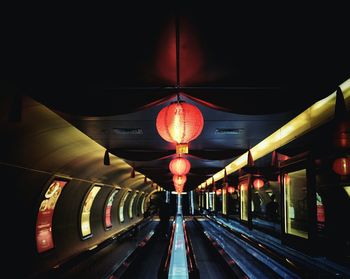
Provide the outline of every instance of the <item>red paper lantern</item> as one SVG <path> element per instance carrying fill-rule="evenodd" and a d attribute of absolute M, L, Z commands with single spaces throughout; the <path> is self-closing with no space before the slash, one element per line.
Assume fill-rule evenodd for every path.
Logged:
<path fill-rule="evenodd" d="M 174 188 L 175 186 L 175 191 L 179 194 L 181 194 L 183 191 L 184 185 L 183 184 L 181 185 L 176 185 L 175 183 Z"/>
<path fill-rule="evenodd" d="M 190 170 L 191 166 L 190 162 L 186 159 L 181 157 L 179 157 L 172 160 L 171 161 L 169 165 L 169 168 L 172 174 L 177 175 L 186 175 Z"/>
<path fill-rule="evenodd" d="M 199 136 L 203 128 L 204 124 L 204 120 L 201 112 L 196 106 L 183 102 L 175 102 L 164 108 L 159 112 L 156 121 L 156 127 L 158 132 L 163 139 L 169 142 L 179 144 L 183 143 L 187 143 L 193 140 Z"/>
<path fill-rule="evenodd" d="M 188 178 L 184 175 L 174 175 L 173 178 L 174 185 L 184 185 L 186 183 L 187 179 Z"/>
<path fill-rule="evenodd" d="M 231 186 L 230 185 L 227 189 L 227 191 L 230 195 L 231 194 L 235 192 L 235 188 Z"/>
<path fill-rule="evenodd" d="M 333 163 L 333 171 L 339 175 L 349 175 L 350 173 L 350 159 L 346 157 L 341 157 L 343 158 L 337 158 Z"/>
<path fill-rule="evenodd" d="M 257 190 L 258 190 L 263 187 L 265 183 L 264 182 L 261 178 L 256 178 L 253 183 L 254 188 Z"/>
<path fill-rule="evenodd" d="M 216 195 L 219 196 L 221 195 L 222 191 L 221 189 L 217 189 L 216 191 Z"/>

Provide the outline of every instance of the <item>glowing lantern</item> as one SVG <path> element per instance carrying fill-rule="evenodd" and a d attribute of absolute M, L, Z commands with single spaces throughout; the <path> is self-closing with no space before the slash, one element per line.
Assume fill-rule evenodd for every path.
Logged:
<path fill-rule="evenodd" d="M 204 121 L 201 111 L 195 106 L 184 102 L 175 102 L 162 109 L 158 114 L 156 121 L 156 127 L 158 132 L 163 139 L 169 142 L 177 144 L 177 145 L 186 144 L 198 137 L 203 129 Z"/>
<path fill-rule="evenodd" d="M 264 182 L 261 178 L 256 178 L 253 183 L 254 188 L 257 190 L 258 190 L 263 187 L 265 183 Z"/>
<path fill-rule="evenodd" d="M 217 189 L 216 191 L 216 195 L 219 196 L 221 195 L 222 191 L 221 189 Z"/>
<path fill-rule="evenodd" d="M 184 185 L 187 180 L 187 177 L 184 175 L 174 175 L 173 178 L 174 185 Z"/>
<path fill-rule="evenodd" d="M 175 191 L 179 194 L 181 194 L 183 191 L 184 185 L 183 184 L 181 185 L 176 185 L 175 183 L 174 188 L 175 186 Z"/>
<path fill-rule="evenodd" d="M 227 191 L 230 195 L 231 194 L 235 192 L 235 188 L 231 186 L 230 185 L 227 189 Z"/>
<path fill-rule="evenodd" d="M 191 166 L 190 162 L 186 159 L 181 157 L 179 157 L 172 160 L 171 161 L 169 165 L 169 168 L 172 174 L 181 176 L 182 175 L 186 175 L 190 170 Z"/>
<path fill-rule="evenodd" d="M 337 158 L 333 163 L 333 171 L 339 175 L 349 175 L 350 173 L 350 159 L 346 157 L 341 157 L 343 158 Z"/>

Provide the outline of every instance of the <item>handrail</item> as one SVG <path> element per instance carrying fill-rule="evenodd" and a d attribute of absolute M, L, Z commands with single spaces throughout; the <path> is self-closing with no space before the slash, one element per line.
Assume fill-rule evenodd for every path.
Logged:
<path fill-rule="evenodd" d="M 204 232 L 204 230 L 202 226 L 197 219 L 198 218 L 194 218 L 195 224 L 200 229 L 202 237 L 207 241 L 219 257 L 224 264 L 235 278 L 243 279 L 247 279 L 248 277 L 245 273 L 231 257 L 227 254 L 222 246 L 206 232 Z"/>
<path fill-rule="evenodd" d="M 303 277 L 307 278 L 312 275 L 310 272 L 310 270 L 291 259 L 287 257 L 281 255 L 274 250 L 270 249 L 265 245 L 252 238 L 247 235 L 242 233 L 235 230 L 223 223 L 211 217 L 212 216 L 205 215 L 206 218 L 218 224 L 226 230 L 234 235 L 240 239 L 248 243 L 252 246 L 268 256 L 289 270 Z"/>
<path fill-rule="evenodd" d="M 171 254 L 173 243 L 174 236 L 175 232 L 175 218 L 172 225 L 172 230 L 171 235 L 169 241 L 167 252 L 163 257 L 159 268 L 158 274 L 158 278 L 167 278 L 168 273 L 169 269 Z"/>
<path fill-rule="evenodd" d="M 195 257 L 194 258 L 194 254 L 191 242 L 187 235 L 188 233 L 187 234 L 186 222 L 183 222 L 184 237 L 185 241 L 187 258 L 188 269 L 189 277 L 190 279 L 194 279 L 199 278 L 199 272 Z"/>
<path fill-rule="evenodd" d="M 138 257 L 149 243 L 153 240 L 154 242 L 154 230 L 149 233 L 144 237 L 142 241 L 139 242 L 135 250 L 129 255 L 128 255 L 120 265 L 112 271 L 108 272 L 103 278 L 121 278 L 128 270 L 131 265 L 135 262 Z"/>
<path fill-rule="evenodd" d="M 149 221 L 153 217 L 151 216 L 143 219 L 125 228 L 108 238 L 102 241 L 98 244 L 89 249 L 87 249 L 76 254 L 70 256 L 66 258 L 57 264 L 44 271 L 40 272 L 38 274 L 34 274 L 33 273 L 34 277 L 42 278 L 52 277 L 56 274 L 63 272 L 71 267 L 76 265 L 81 262 L 88 257 L 93 255 L 102 249 L 115 242 L 122 239 L 130 233 L 136 228 Z"/>

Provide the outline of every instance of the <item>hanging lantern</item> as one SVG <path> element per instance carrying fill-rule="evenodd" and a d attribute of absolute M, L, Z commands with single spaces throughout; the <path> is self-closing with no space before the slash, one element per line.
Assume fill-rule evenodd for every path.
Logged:
<path fill-rule="evenodd" d="M 264 182 L 261 178 L 256 178 L 253 183 L 254 188 L 257 190 L 258 190 L 263 187 L 265 183 Z"/>
<path fill-rule="evenodd" d="M 346 157 L 342 157 L 334 160 L 333 165 L 333 171 L 339 175 L 344 175 L 342 176 L 349 175 L 350 173 L 350 159 Z"/>
<path fill-rule="evenodd" d="M 184 143 L 187 146 L 188 143 L 193 140 L 199 136 L 203 128 L 204 124 L 204 120 L 201 111 L 195 106 L 182 101 L 180 102 L 175 102 L 164 108 L 159 112 L 156 121 L 156 127 L 158 132 L 163 139 L 169 142 L 174 143 L 181 146 L 180 150 L 177 150 L 177 153 L 185 153 L 187 148 L 183 148 Z"/>
<path fill-rule="evenodd" d="M 229 186 L 227 189 L 227 191 L 229 194 L 233 194 L 235 192 L 235 188 L 233 186 Z"/>
<path fill-rule="evenodd" d="M 186 183 L 187 179 L 188 178 L 184 175 L 174 175 L 173 177 L 173 181 L 174 185 L 184 185 Z"/>
<path fill-rule="evenodd" d="M 221 195 L 222 191 L 221 189 L 217 189 L 216 191 L 216 195 L 219 196 Z"/>
<path fill-rule="evenodd" d="M 175 183 L 174 188 L 175 186 L 175 191 L 179 194 L 181 194 L 183 191 L 184 185 L 183 184 L 181 185 L 176 185 Z"/>
<path fill-rule="evenodd" d="M 190 162 L 186 159 L 181 157 L 179 157 L 172 160 L 171 161 L 169 165 L 169 168 L 172 174 L 177 175 L 186 175 L 190 170 L 191 166 Z"/>

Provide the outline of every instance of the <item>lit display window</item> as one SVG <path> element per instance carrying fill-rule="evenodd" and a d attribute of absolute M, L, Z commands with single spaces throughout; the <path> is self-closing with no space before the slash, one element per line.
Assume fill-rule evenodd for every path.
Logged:
<path fill-rule="evenodd" d="M 248 180 L 244 180 L 246 181 L 241 182 L 239 186 L 240 190 L 240 200 L 241 216 L 240 214 L 241 220 L 248 221 L 248 214 L 249 210 L 248 205 Z"/>
<path fill-rule="evenodd" d="M 145 201 L 145 197 L 147 196 L 143 195 L 142 197 L 141 208 L 141 213 L 143 216 L 145 209 L 144 210 Z"/>
<path fill-rule="evenodd" d="M 52 233 L 52 221 L 55 207 L 59 197 L 64 187 L 68 182 L 63 180 L 55 179 L 48 188 L 40 205 L 37 217 L 36 228 L 36 241 L 37 251 L 40 253 L 54 248 L 54 245 Z"/>
<path fill-rule="evenodd" d="M 81 234 L 83 238 L 86 238 L 92 235 L 91 231 L 90 222 L 90 213 L 92 205 L 98 192 L 100 191 L 101 187 L 99 186 L 93 186 L 89 192 L 88 193 L 84 201 L 81 216 Z"/>
<path fill-rule="evenodd" d="M 285 233 L 297 236 L 304 238 L 308 238 L 308 212 L 307 195 L 307 191 L 306 168 L 301 170 L 295 171 L 284 175 L 284 207 L 285 229 Z"/>
<path fill-rule="evenodd" d="M 129 192 L 126 192 L 123 196 L 120 202 L 119 209 L 119 219 L 121 223 L 124 222 L 124 208 L 125 202 L 128 196 L 129 196 Z"/>
<path fill-rule="evenodd" d="M 129 218 L 132 219 L 133 217 L 133 207 L 134 201 L 138 193 L 136 191 L 132 196 L 130 201 L 129 208 Z"/>
<path fill-rule="evenodd" d="M 107 200 L 107 202 L 105 208 L 105 228 L 107 229 L 112 227 L 111 211 L 114 199 L 116 195 L 119 191 L 120 190 L 113 190 L 109 196 Z"/>

